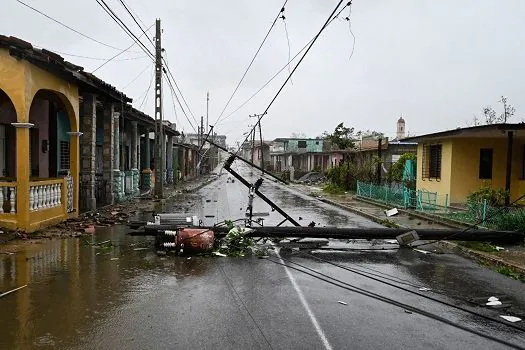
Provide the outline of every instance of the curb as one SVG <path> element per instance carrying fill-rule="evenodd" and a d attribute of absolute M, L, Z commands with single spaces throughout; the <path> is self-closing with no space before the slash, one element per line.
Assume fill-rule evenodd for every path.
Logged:
<path fill-rule="evenodd" d="M 465 257 L 479 261 L 487 262 L 493 265 L 510 267 L 525 276 L 525 268 L 521 266 L 508 262 L 496 256 L 493 256 L 487 253 L 482 252 L 471 249 L 449 241 L 440 241 L 439 243 L 446 246 L 448 248 L 452 249 L 460 254 Z"/>
<path fill-rule="evenodd" d="M 436 222 L 444 226 L 457 229 L 464 229 L 470 227 L 471 225 L 462 224 L 453 222 L 433 215 L 423 214 L 416 212 L 400 208 L 397 208 L 399 212 L 424 220 L 428 220 Z M 381 203 L 355 196 L 354 199 L 366 203 L 378 206 L 387 209 L 392 207 Z"/>
<path fill-rule="evenodd" d="M 317 197 L 318 200 L 324 203 L 326 203 L 340 208 L 369 219 L 379 224 L 385 220 L 386 219 L 365 212 L 356 208 L 351 206 L 345 205 L 339 203 L 325 198 L 321 198 Z M 408 227 L 396 223 L 396 225 L 400 228 L 410 229 Z"/>

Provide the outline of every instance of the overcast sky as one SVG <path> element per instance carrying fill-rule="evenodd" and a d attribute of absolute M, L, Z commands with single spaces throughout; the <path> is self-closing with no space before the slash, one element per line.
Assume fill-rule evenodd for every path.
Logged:
<path fill-rule="evenodd" d="M 396 121 L 402 114 L 412 135 L 465 126 L 486 105 L 492 105 L 500 113 L 500 96 L 505 95 L 516 109 L 515 123 L 525 118 L 525 0 L 443 0 L 439 1 L 417 0 L 353 0 L 350 26 L 356 38 L 354 53 L 350 59 L 353 40 L 346 17 L 348 10 L 330 25 L 316 43 L 263 121 L 264 138 L 288 137 L 295 132 L 314 137 L 342 122 L 359 130 L 372 129 L 395 137 Z M 132 9 L 149 28 L 159 16 L 164 31 L 162 39 L 170 67 L 196 118 L 206 114 L 206 91 L 210 91 L 210 124 L 214 124 L 254 53 L 282 5 L 283 0 L 248 1 L 244 0 L 204 1 L 176 0 L 125 0 Z M 60 52 L 103 59 L 119 52 L 77 35 L 12 0 L 3 0 L 0 15 L 0 34 L 21 38 L 37 46 Z M 121 49 L 133 42 L 108 16 L 94 0 L 23 0 L 31 5 L 98 40 Z M 288 47 L 284 23 L 280 19 L 225 114 L 230 114 L 287 63 Z M 96 75 L 120 89 L 134 99 L 134 107 L 139 108 L 151 79 L 153 71 L 152 63 L 136 45 L 121 57 L 137 59 L 112 62 L 97 71 Z M 285 12 L 292 57 L 312 38 L 337 4 L 337 0 L 289 0 Z M 278 78 L 244 107 L 217 125 L 217 132 L 227 134 L 229 144 L 240 138 L 250 122 L 248 115 L 263 111 L 286 77 L 287 69 Z M 140 32 L 117 0 L 106 0 L 109 4 L 138 36 Z M 104 61 L 64 55 L 66 59 L 91 71 Z M 176 120 L 170 93 L 164 84 L 164 114 L 171 122 Z M 177 119 L 180 130 L 192 132 L 190 125 L 177 107 Z M 141 109 L 153 116 L 153 89 Z"/>

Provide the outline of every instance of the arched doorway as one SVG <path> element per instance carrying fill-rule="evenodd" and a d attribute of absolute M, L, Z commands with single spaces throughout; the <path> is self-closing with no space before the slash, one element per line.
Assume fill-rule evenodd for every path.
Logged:
<path fill-rule="evenodd" d="M 15 128 L 10 124 L 18 122 L 17 120 L 15 108 L 10 98 L 4 91 L 0 89 L 0 180 L 5 181 L 14 180 L 16 176 L 16 135 Z"/>
<path fill-rule="evenodd" d="M 29 191 L 30 201 L 29 208 L 34 208 L 31 196 L 41 201 L 40 195 L 35 194 L 43 187 L 46 194 L 45 188 L 51 184 L 61 188 L 58 192 L 67 194 L 64 203 L 68 213 L 73 212 L 76 208 L 78 193 L 78 154 L 78 125 L 75 110 L 65 95 L 53 90 L 42 89 L 37 91 L 33 98 L 29 111 L 29 122 L 32 126 L 29 131 L 29 173 L 31 182 Z M 67 181 L 62 189 L 62 182 L 63 177 Z M 59 201 L 53 205 L 62 205 Z M 49 183 L 43 182 L 47 179 Z M 40 203 L 36 202 L 38 208 Z M 44 202 L 46 201 L 44 194 Z"/>
<path fill-rule="evenodd" d="M 66 175 L 71 169 L 70 137 L 69 132 L 73 131 L 71 125 L 66 105 L 56 93 L 48 90 L 39 90 L 36 94 L 31 104 L 29 115 L 29 122 L 34 125 L 30 130 L 30 177 L 35 179 L 42 178 L 56 178 Z"/>
<path fill-rule="evenodd" d="M 12 213 L 16 212 L 15 196 L 16 190 L 16 133 L 15 128 L 11 123 L 16 123 L 17 119 L 15 107 L 8 95 L 0 88 L 0 181 L 2 185 L 0 187 L 0 213 Z"/>

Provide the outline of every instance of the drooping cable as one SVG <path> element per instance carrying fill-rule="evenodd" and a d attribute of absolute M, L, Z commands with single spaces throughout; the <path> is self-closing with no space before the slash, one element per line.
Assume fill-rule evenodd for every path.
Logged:
<path fill-rule="evenodd" d="M 122 88 L 122 90 L 124 90 L 136 81 L 147 69 L 151 67 L 151 64 L 148 64 L 145 68 L 138 73 L 133 79 Z"/>
<path fill-rule="evenodd" d="M 143 109 L 142 108 L 146 101 L 150 91 L 154 77 L 155 77 L 155 67 L 153 67 L 153 71 L 148 87 L 144 93 L 140 95 L 138 99 L 142 98 L 143 95 L 143 98 L 141 103 L 139 109 Z"/>
<path fill-rule="evenodd" d="M 351 23 L 351 15 L 352 9 L 350 5 L 349 8 L 349 13 L 347 17 L 345 17 L 345 20 L 348 21 L 349 32 L 353 38 L 353 40 L 351 52 L 349 57 L 349 61 L 351 59 L 354 53 L 355 48 L 356 38 L 352 30 Z"/>
<path fill-rule="evenodd" d="M 431 296 L 427 294 L 419 293 L 414 290 L 389 282 L 383 279 L 389 279 L 382 276 L 374 277 L 372 274 L 363 272 L 337 263 L 335 263 L 329 260 L 318 257 L 310 253 L 299 251 L 299 254 L 310 257 L 317 260 L 322 262 L 370 279 L 400 290 L 419 296 L 462 311 L 476 316 L 491 321 L 502 324 L 521 331 L 525 333 L 525 329 L 511 323 L 505 322 L 503 320 L 497 319 L 469 309 Z"/>
<path fill-rule="evenodd" d="M 105 43 L 85 34 L 73 28 L 37 9 L 31 6 L 20 0 L 15 0 L 19 3 L 24 6 L 45 17 L 56 23 L 77 34 L 85 38 L 104 46 L 117 50 L 121 50 L 123 49 Z"/>
<path fill-rule="evenodd" d="M 336 6 L 323 25 L 310 44 L 292 71 L 288 76 L 277 92 L 268 105 L 264 111 L 258 119 L 259 123 L 263 117 L 267 114 L 269 110 L 280 94 L 283 90 L 286 85 L 300 65 L 319 37 L 336 13 L 340 6 L 343 2 L 343 0 L 339 0 Z M 351 6 L 351 1 L 350 0 L 345 7 Z M 256 123 L 252 128 L 252 131 L 255 127 Z M 239 150 L 235 153 L 238 154 Z M 242 144 L 248 139 L 245 140 Z"/>
<path fill-rule="evenodd" d="M 288 0 L 285 1 L 280 10 L 275 18 L 266 34 L 251 60 L 248 66 L 245 70 L 242 76 L 228 100 L 214 124 L 218 122 L 224 113 L 229 104 L 237 92 L 240 86 L 244 80 L 247 74 L 254 62 L 262 48 L 264 44 L 269 36 L 277 21 L 280 17 L 281 13 L 283 13 Z"/>
<path fill-rule="evenodd" d="M 149 37 L 146 32 L 141 25 L 137 20 L 133 12 L 124 1 L 125 0 L 119 0 L 120 2 L 128 13 L 139 28 L 146 37 L 153 47 L 154 48 L 155 48 L 155 44 L 153 42 Z"/>
<path fill-rule="evenodd" d="M 104 63 L 100 65 L 95 69 L 91 72 L 92 74 L 103 67 L 107 64 L 114 60 L 116 58 L 121 55 L 127 51 L 136 44 L 136 41 L 132 41 L 134 42 L 129 46 L 113 56 L 105 61 Z M 152 58 L 150 56 L 145 56 L 150 59 Z M 148 29 L 152 27 L 154 25 L 151 25 Z M 143 36 L 141 35 L 140 35 L 139 38 Z"/>
<path fill-rule="evenodd" d="M 525 350 L 525 348 L 494 336 L 468 327 L 427 311 L 411 305 L 400 302 L 395 300 L 350 284 L 300 264 L 281 257 L 280 256 L 281 261 L 268 258 L 264 259 L 274 263 L 297 271 L 338 287 L 391 305 L 396 306 L 408 311 L 416 313 L 465 331 L 507 346 L 514 349 Z M 289 262 L 300 267 L 300 268 L 286 264 L 285 261 Z"/>
<path fill-rule="evenodd" d="M 220 124 L 221 122 L 230 117 L 237 112 L 248 103 L 255 97 L 264 89 L 283 71 L 288 68 L 290 63 L 294 61 L 313 41 L 315 39 L 315 35 L 311 40 L 304 45 L 301 50 L 298 51 L 291 60 L 280 69 L 262 86 L 253 94 L 238 107 L 221 120 L 216 123 L 216 125 Z M 344 9 L 343 7 L 336 15 L 332 17 L 328 24 L 329 25 L 339 16 Z"/>
<path fill-rule="evenodd" d="M 183 94 L 177 83 L 175 78 L 172 73 L 168 63 L 167 58 L 162 57 L 162 62 L 163 60 L 165 67 L 163 72 L 168 74 L 171 79 L 175 87 L 179 93 L 181 97 L 181 98 L 185 105 L 188 111 L 197 125 L 199 125 L 199 123 L 196 118 L 192 111 Z"/>
<path fill-rule="evenodd" d="M 195 133 L 198 133 L 196 128 L 193 124 L 183 107 L 176 93 L 172 83 L 168 75 L 164 75 L 165 78 L 172 93 L 176 100 L 184 115 L 190 126 L 191 126 Z"/>
<path fill-rule="evenodd" d="M 288 49 L 288 63 L 287 63 L 289 75 L 291 72 L 290 67 L 291 49 L 290 43 L 288 30 L 287 27 L 286 18 L 283 11 L 281 18 L 282 19 L 286 36 Z M 293 82 L 291 79 L 290 82 L 293 86 Z"/>
<path fill-rule="evenodd" d="M 149 51 L 149 50 L 142 42 L 129 28 L 115 13 L 107 4 L 105 0 L 95 0 L 102 8 L 121 28 L 130 38 L 132 38 L 147 55 L 150 56 L 153 61 L 155 61 L 155 55 Z"/>

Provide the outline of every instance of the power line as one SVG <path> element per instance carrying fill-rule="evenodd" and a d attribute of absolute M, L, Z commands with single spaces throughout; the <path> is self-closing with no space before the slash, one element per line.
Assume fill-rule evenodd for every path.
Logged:
<path fill-rule="evenodd" d="M 238 90 L 243 81 L 255 60 L 259 53 L 276 23 L 280 17 L 281 13 L 283 13 L 288 0 L 285 1 L 277 15 L 272 23 L 263 40 L 259 46 L 255 54 L 251 60 L 248 66 L 244 72 L 241 78 L 233 92 L 229 98 L 226 104 L 214 124 L 221 118 L 229 104 Z"/>
<path fill-rule="evenodd" d="M 176 97 L 175 98 L 185 117 L 189 124 L 195 132 L 196 133 L 198 133 L 197 130 L 191 121 L 183 107 L 176 93 L 171 81 L 170 80 L 169 76 L 165 75 L 165 78 L 167 81 L 172 94 L 172 97 Z"/>
<path fill-rule="evenodd" d="M 124 90 L 128 87 L 134 82 L 150 67 L 151 67 L 151 64 L 148 64 L 143 70 L 138 73 L 136 77 L 135 77 L 127 84 L 121 89 Z"/>
<path fill-rule="evenodd" d="M 523 332 L 525 329 L 514 324 L 505 322 L 502 320 L 498 319 L 482 314 L 461 306 L 427 295 L 412 290 L 381 279 L 379 278 L 388 279 L 392 279 L 375 274 L 378 278 L 371 276 L 372 274 L 364 272 L 342 265 L 333 262 L 316 256 L 312 254 L 300 251 L 299 250 L 299 254 L 311 257 L 317 260 L 345 270 L 359 275 L 387 285 L 395 288 L 439 303 L 462 311 L 482 318 L 514 328 Z"/>
<path fill-rule="evenodd" d="M 17 2 L 26 7 L 47 18 L 58 24 L 75 33 L 85 38 L 104 46 L 117 50 L 122 50 L 122 49 L 105 43 L 98 40 L 79 31 L 71 27 L 39 10 L 19 0 L 16 0 Z"/>
<path fill-rule="evenodd" d="M 148 87 L 144 93 L 140 95 L 138 99 L 142 98 L 142 96 L 144 96 L 139 108 L 140 109 L 142 109 L 142 107 L 147 99 L 149 91 L 150 91 L 153 79 L 154 79 L 155 73 L 155 67 L 153 67 L 153 73 L 150 79 L 150 81 Z"/>
<path fill-rule="evenodd" d="M 149 50 L 139 39 L 127 26 L 113 11 L 107 4 L 104 0 L 95 0 L 103 9 L 124 31 L 131 38 L 137 43 L 142 50 L 154 60 L 155 60 L 155 56 Z"/>
<path fill-rule="evenodd" d="M 200 123 L 197 120 L 183 95 L 181 90 L 178 85 L 170 69 L 168 64 L 167 59 L 162 58 L 165 64 L 166 69 L 164 69 L 164 73 L 166 73 L 170 76 L 173 81 L 173 85 L 174 84 L 182 99 L 186 107 L 197 125 Z"/>
<path fill-rule="evenodd" d="M 110 59 L 108 58 L 94 57 L 81 55 L 73 54 L 60 51 L 59 51 L 52 49 L 51 51 L 58 54 L 68 56 L 80 58 L 92 60 L 102 61 L 106 61 Z M 114 61 L 126 61 L 137 60 L 147 58 L 147 56 L 139 56 L 135 57 L 132 57 L 119 59 Z M 40 46 L 34 45 L 32 46 L 34 47 L 41 50 L 46 48 Z"/>
<path fill-rule="evenodd" d="M 107 60 L 102 64 L 92 71 L 92 73 L 94 73 L 98 70 L 103 67 L 107 64 L 112 61 L 117 57 L 124 53 L 136 44 L 136 41 L 132 41 L 134 42 L 129 46 L 113 56 Z M 154 24 L 153 24 L 147 29 L 149 30 Z M 151 57 L 147 56 L 146 57 L 151 59 Z M 138 37 L 140 38 L 142 35 Z"/>
<path fill-rule="evenodd" d="M 123 0 L 119 0 L 120 2 L 126 10 L 136 24 L 146 37 L 148 40 L 152 45 L 155 49 L 155 45 L 152 40 L 148 36 L 142 27 L 138 22 L 130 8 L 129 8 Z M 139 19 L 140 21 L 140 18 Z"/>
<path fill-rule="evenodd" d="M 255 127 L 268 112 L 268 111 L 282 91 L 292 76 L 304 59 L 325 28 L 327 27 L 337 10 L 343 2 L 343 0 L 339 0 L 338 4 L 336 6 L 321 28 L 308 47 L 294 68 L 275 95 L 268 105 L 263 113 L 261 113 L 257 121 L 252 128 L 253 132 L 255 129 Z M 350 0 L 344 8 L 351 5 L 351 1 Z M 247 137 L 242 144 L 247 141 Z M 235 152 L 238 153 L 240 148 Z"/>
<path fill-rule="evenodd" d="M 427 317 L 465 331 L 507 346 L 515 349 L 524 350 L 525 348 L 502 339 L 452 321 L 441 316 L 432 313 L 411 305 L 400 302 L 395 300 L 353 285 L 328 275 L 287 259 L 279 257 L 281 261 L 277 261 L 267 257 L 266 260 L 300 272 L 325 282 L 346 290 L 398 307 Z M 283 261 L 287 261 L 300 267 L 300 268 L 288 265 Z"/>
<path fill-rule="evenodd" d="M 288 68 L 290 63 L 294 61 L 312 42 L 316 38 L 314 37 L 308 42 L 304 45 L 302 49 L 297 52 L 289 61 L 289 62 L 276 72 L 267 82 L 246 100 L 237 108 L 233 112 L 229 113 L 226 117 L 223 118 L 221 122 L 237 112 L 249 102 L 256 96 L 265 88 L 283 71 Z M 329 25 L 339 16 L 344 9 L 343 7 L 335 16 L 334 15 L 328 24 Z"/>

